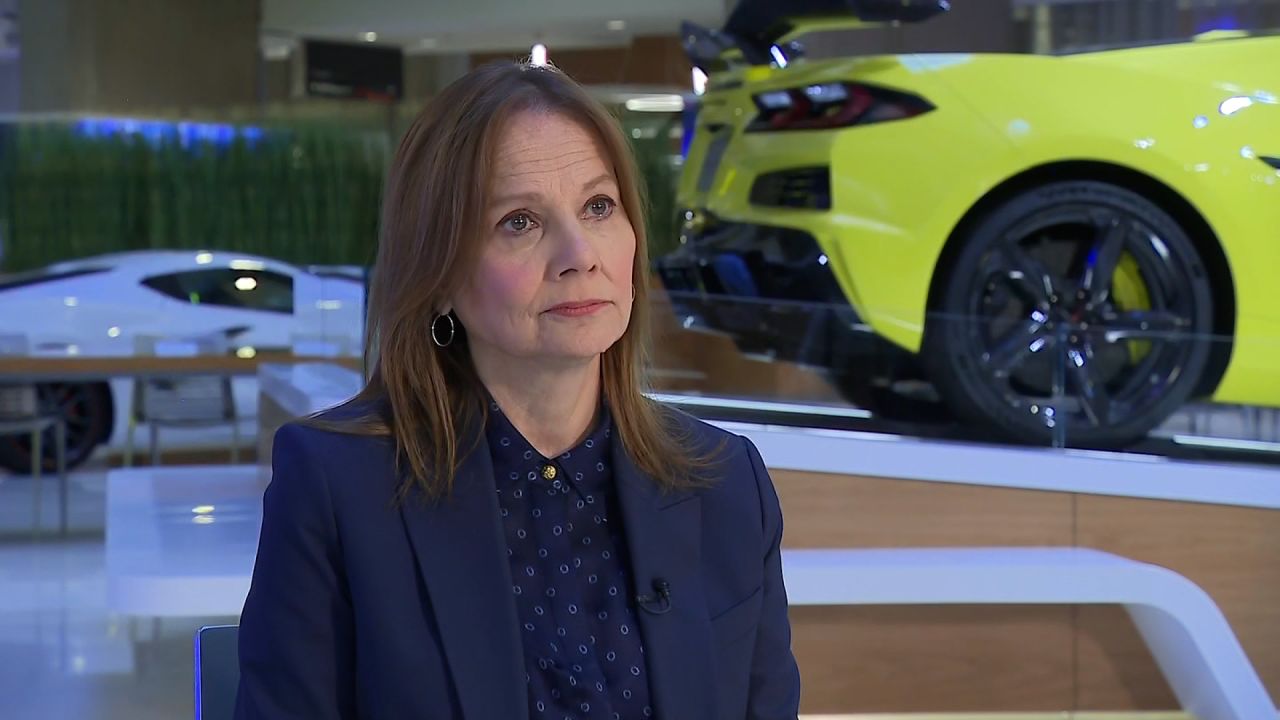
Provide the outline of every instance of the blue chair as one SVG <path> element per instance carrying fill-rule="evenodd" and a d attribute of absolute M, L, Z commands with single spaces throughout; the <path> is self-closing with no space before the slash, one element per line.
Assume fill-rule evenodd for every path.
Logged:
<path fill-rule="evenodd" d="M 196 720 L 230 720 L 233 715 L 239 679 L 238 646 L 238 625 L 201 627 L 196 633 L 194 650 L 195 656 L 194 704 Z"/>

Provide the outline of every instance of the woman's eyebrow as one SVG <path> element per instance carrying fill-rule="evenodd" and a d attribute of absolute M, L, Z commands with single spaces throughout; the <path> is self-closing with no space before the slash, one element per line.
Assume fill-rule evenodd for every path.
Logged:
<path fill-rule="evenodd" d="M 494 197 L 489 204 L 489 208 L 496 208 L 502 206 L 512 205 L 518 203 L 525 203 L 537 201 L 542 199 L 542 194 L 535 191 L 509 194 Z"/>
<path fill-rule="evenodd" d="M 613 181 L 613 177 L 612 173 L 606 172 L 590 180 L 584 184 L 582 190 L 586 192 L 602 184 Z"/>
<path fill-rule="evenodd" d="M 520 193 L 511 193 L 494 197 L 488 205 L 492 208 L 513 204 L 542 200 L 544 195 L 536 190 Z M 615 181 L 612 173 L 605 172 L 586 182 L 582 187 L 582 192 L 587 192 L 603 184 Z"/>

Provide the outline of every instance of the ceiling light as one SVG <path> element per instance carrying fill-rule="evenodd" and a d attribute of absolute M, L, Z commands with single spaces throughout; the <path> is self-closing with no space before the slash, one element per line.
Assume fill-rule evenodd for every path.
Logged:
<path fill-rule="evenodd" d="M 635 112 L 681 112 L 684 108 L 683 98 L 678 95 L 673 94 L 669 95 L 654 95 L 635 97 L 625 100 L 625 109 Z"/>
<path fill-rule="evenodd" d="M 264 60 L 278 61 L 288 59 L 293 51 L 293 46 L 290 40 L 277 37 L 265 37 L 260 43 L 260 47 Z"/>
<path fill-rule="evenodd" d="M 361 34 L 361 38 L 366 42 L 370 42 L 371 43 L 377 41 L 378 37 L 377 33 L 372 31 L 368 31 Z"/>
<path fill-rule="evenodd" d="M 255 278 L 247 276 L 236 278 L 234 285 L 237 290 L 244 291 L 251 291 L 257 288 L 258 284 Z"/>
<path fill-rule="evenodd" d="M 532 46 L 530 60 L 530 64 L 536 66 L 543 66 L 547 65 L 548 59 L 548 52 L 545 45 L 539 43 Z"/>
<path fill-rule="evenodd" d="M 704 95 L 708 79 L 707 74 L 701 69 L 695 66 L 692 70 L 692 82 L 693 90 L 696 95 Z"/>
<path fill-rule="evenodd" d="M 607 29 L 611 31 L 621 31 L 625 29 L 626 25 L 625 20 L 611 20 L 606 23 Z"/>

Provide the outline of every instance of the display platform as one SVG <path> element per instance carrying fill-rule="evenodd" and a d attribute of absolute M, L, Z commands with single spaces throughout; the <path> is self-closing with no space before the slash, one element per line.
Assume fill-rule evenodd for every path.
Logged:
<path fill-rule="evenodd" d="M 1143 455 L 989 445 L 777 424 L 714 421 L 759 446 L 781 498 L 786 520 L 785 549 L 1003 547 L 1090 548 L 1170 569 L 1203 589 L 1221 610 L 1273 700 L 1280 689 L 1280 495 L 1280 473 L 1257 465 L 1176 459 Z M 806 713 L 971 711 L 976 712 L 1171 711 L 1180 704 L 1130 617 L 1119 606 L 1064 604 L 980 605 L 793 605 L 794 646 L 805 680 Z M 112 474 L 109 491 L 108 562 L 114 599 L 146 599 L 135 611 L 120 605 L 122 613 L 184 614 L 192 596 L 224 603 L 219 612 L 238 609 L 253 562 L 249 543 L 256 537 L 263 468 L 163 469 L 164 476 Z M 278 423 L 340 400 L 347 375 L 294 371 L 277 379 L 316 391 L 280 394 Z M 708 398 L 663 398 L 700 415 L 717 412 Z M 147 555 L 165 550 L 126 553 L 133 543 L 189 554 L 179 559 Z M 148 564 L 160 569 L 135 582 L 116 570 Z M 201 555 L 201 543 L 229 537 L 229 547 Z M 242 586 L 233 592 L 225 563 L 236 564 Z M 184 532 L 202 541 L 181 540 L 165 532 Z M 220 502 L 212 488 L 232 488 Z"/>

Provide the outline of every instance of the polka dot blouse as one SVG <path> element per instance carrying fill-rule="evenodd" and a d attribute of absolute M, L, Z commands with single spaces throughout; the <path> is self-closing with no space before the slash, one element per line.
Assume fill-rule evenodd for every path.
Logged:
<path fill-rule="evenodd" d="M 609 446 L 613 427 L 607 411 L 591 435 L 575 448 L 554 459 L 545 458 L 527 442 L 493 402 L 486 431 L 492 457 L 524 653 L 531 720 L 626 720 L 652 717 L 646 664 L 634 606 L 625 542 L 615 504 Z"/>

